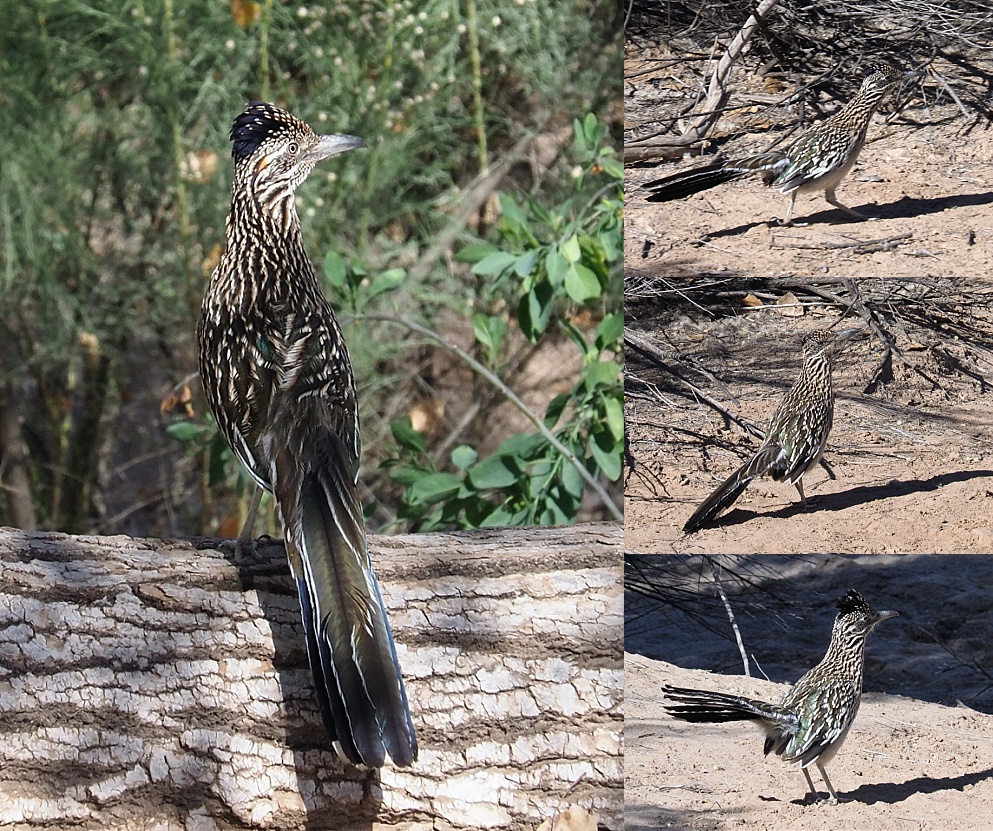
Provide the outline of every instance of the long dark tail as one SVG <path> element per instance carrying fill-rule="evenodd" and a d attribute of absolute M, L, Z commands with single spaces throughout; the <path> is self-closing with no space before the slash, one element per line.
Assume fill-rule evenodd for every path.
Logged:
<path fill-rule="evenodd" d="M 750 460 L 727 479 L 699 506 L 683 527 L 684 533 L 693 533 L 715 518 L 723 511 L 730 507 L 750 483 L 759 474 L 751 472 L 752 460 Z"/>
<path fill-rule="evenodd" d="M 651 202 L 664 202 L 683 198 L 744 176 L 746 172 L 727 167 L 724 162 L 719 162 L 646 183 L 644 187 L 653 192 L 645 200 Z"/>
<path fill-rule="evenodd" d="M 672 703 L 663 705 L 667 712 L 675 718 L 694 723 L 722 723 L 740 721 L 748 721 L 758 724 L 766 734 L 764 754 L 774 751 L 780 756 L 801 727 L 798 715 L 781 706 L 761 701 L 723 693 L 664 685 L 661 690 Z M 814 757 L 804 761 L 807 765 Z"/>
<path fill-rule="evenodd" d="M 346 757 L 354 763 L 374 767 L 383 766 L 387 753 L 397 766 L 409 766 L 417 757 L 417 744 L 393 638 L 368 551 L 360 505 L 344 447 L 335 439 L 331 457 L 320 469 L 308 473 L 302 481 L 299 506 L 300 533 L 288 529 L 287 543 L 297 545 L 302 569 L 297 576 L 309 655 L 322 717 L 330 734 L 339 741 Z"/>
<path fill-rule="evenodd" d="M 716 162 L 646 183 L 643 187 L 653 192 L 645 201 L 661 202 L 684 198 L 724 183 L 738 179 L 755 172 L 763 172 L 767 181 L 771 181 L 788 165 L 788 159 L 781 153 L 774 151 L 741 159 Z"/>
<path fill-rule="evenodd" d="M 780 707 L 764 702 L 723 693 L 664 685 L 662 690 L 668 700 L 676 703 L 664 705 L 667 712 L 674 717 L 691 722 L 721 722 L 766 720 L 770 718 L 778 719 L 780 715 L 789 712 Z"/>

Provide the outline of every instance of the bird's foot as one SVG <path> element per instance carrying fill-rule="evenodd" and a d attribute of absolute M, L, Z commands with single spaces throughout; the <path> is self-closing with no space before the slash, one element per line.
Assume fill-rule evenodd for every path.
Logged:
<path fill-rule="evenodd" d="M 836 797 L 829 794 L 823 794 L 819 792 L 814 792 L 808 791 L 799 804 L 808 805 L 817 805 L 821 804 L 836 805 L 844 801 Z"/>
<path fill-rule="evenodd" d="M 217 548 L 227 555 L 237 565 L 259 557 L 260 548 L 271 542 L 271 536 L 264 534 L 256 538 L 241 538 L 230 540 L 222 540 Z"/>

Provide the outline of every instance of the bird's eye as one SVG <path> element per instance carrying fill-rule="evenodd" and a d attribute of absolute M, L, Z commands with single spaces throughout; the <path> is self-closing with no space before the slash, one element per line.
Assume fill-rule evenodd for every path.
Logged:
<path fill-rule="evenodd" d="M 287 149 L 289 154 L 294 155 L 298 153 L 299 147 L 296 142 L 290 142 Z"/>

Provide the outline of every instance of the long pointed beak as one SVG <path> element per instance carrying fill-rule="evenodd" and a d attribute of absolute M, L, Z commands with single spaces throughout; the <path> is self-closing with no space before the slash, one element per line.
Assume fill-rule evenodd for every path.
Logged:
<path fill-rule="evenodd" d="M 318 142 L 307 154 L 314 163 L 319 162 L 336 155 L 355 149 L 362 148 L 367 146 L 363 139 L 355 136 L 343 134 L 321 135 Z"/>
<path fill-rule="evenodd" d="M 883 620 L 899 616 L 899 613 L 896 611 L 889 610 L 887 611 L 883 611 L 877 612 L 878 618 L 877 622 L 881 622 Z"/>
<path fill-rule="evenodd" d="M 833 351 L 837 352 L 841 350 L 853 341 L 861 340 L 870 334 L 869 329 L 864 326 L 836 331 L 830 347 Z"/>

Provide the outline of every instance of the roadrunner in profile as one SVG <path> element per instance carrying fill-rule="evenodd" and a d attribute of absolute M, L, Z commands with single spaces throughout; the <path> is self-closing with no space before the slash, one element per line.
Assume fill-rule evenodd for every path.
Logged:
<path fill-rule="evenodd" d="M 787 481 L 797 488 L 803 508 L 807 505 L 802 485 L 802 476 L 819 461 L 823 453 L 833 421 L 834 396 L 832 380 L 832 359 L 853 336 L 865 331 L 859 328 L 836 331 L 823 330 L 807 335 L 803 343 L 803 364 L 799 378 L 788 392 L 770 420 L 763 442 L 753 456 L 711 494 L 697 509 L 684 526 L 684 532 L 692 534 L 732 505 L 754 478 L 768 474 L 776 481 Z"/>
<path fill-rule="evenodd" d="M 200 373 L 209 406 L 229 445 L 258 484 L 274 494 L 284 531 L 287 555 L 298 589 L 310 663 L 323 722 L 345 757 L 357 765 L 383 766 L 387 753 L 398 766 L 408 766 L 417 758 L 417 746 L 392 635 L 368 551 L 362 509 L 356 488 L 360 447 L 355 385 L 343 336 L 306 253 L 295 206 L 295 191 L 319 162 L 365 144 L 361 139 L 346 135 L 318 135 L 306 124 L 272 104 L 252 103 L 235 119 L 232 130 L 234 168 L 230 214 L 227 219 L 225 248 L 205 294 L 198 329 Z"/>
<path fill-rule="evenodd" d="M 884 64 L 874 63 L 869 65 L 859 91 L 844 108 L 809 129 L 784 150 L 774 150 L 742 159 L 721 161 L 648 183 L 644 186 L 653 192 L 646 200 L 661 202 L 679 199 L 756 172 L 761 172 L 767 183 L 779 186 L 780 192 L 791 194 L 785 224 L 791 224 L 797 193 L 823 191 L 828 202 L 859 221 L 866 218 L 837 200 L 835 190 L 854 165 L 865 142 L 867 130 L 873 114 L 885 96 L 905 74 Z"/>
<path fill-rule="evenodd" d="M 728 694 L 664 685 L 662 691 L 672 703 L 665 705 L 667 712 L 675 718 L 691 722 L 716 722 L 751 721 L 759 725 L 766 734 L 764 753 L 774 752 L 786 761 L 799 763 L 815 800 L 818 794 L 807 768 L 815 763 L 835 804 L 839 801 L 825 768 L 842 746 L 858 711 L 861 698 L 866 640 L 869 633 L 879 622 L 898 615 L 895 611 L 875 611 L 857 591 L 850 590 L 837 601 L 838 614 L 834 623 L 829 647 L 821 662 L 802 676 L 778 705 Z"/>

